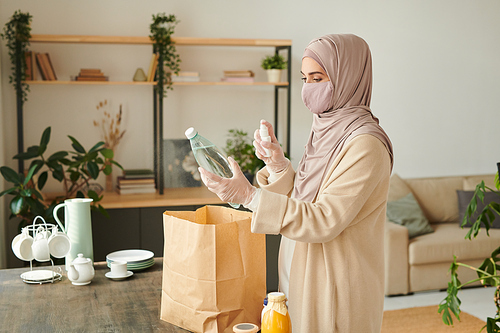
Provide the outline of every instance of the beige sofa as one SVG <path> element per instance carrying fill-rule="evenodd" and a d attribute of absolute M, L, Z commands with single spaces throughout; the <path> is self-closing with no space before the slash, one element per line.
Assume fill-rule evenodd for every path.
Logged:
<path fill-rule="evenodd" d="M 478 267 L 500 244 L 500 229 L 491 229 L 489 238 L 483 227 L 476 239 L 468 240 L 464 239 L 468 229 L 460 229 L 457 194 L 456 190 L 474 190 L 476 185 L 483 179 L 489 187 L 494 188 L 494 175 L 408 179 L 402 179 L 395 173 L 391 178 L 389 193 L 389 201 L 395 201 L 404 197 L 411 192 L 435 232 L 426 234 L 409 239 L 407 227 L 387 221 L 385 239 L 385 295 L 392 295 L 405 294 L 427 290 L 446 289 L 450 278 L 449 268 L 455 254 L 457 261 Z M 478 277 L 474 271 L 461 267 L 459 271 L 459 278 L 462 283 Z"/>

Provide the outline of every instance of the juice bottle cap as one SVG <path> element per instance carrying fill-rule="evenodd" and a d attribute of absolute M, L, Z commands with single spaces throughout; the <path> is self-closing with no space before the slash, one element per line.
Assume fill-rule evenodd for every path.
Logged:
<path fill-rule="evenodd" d="M 185 131 L 185 135 L 188 139 L 192 139 L 194 137 L 198 134 L 196 130 L 193 128 L 195 127 L 191 127 L 189 128 Z"/>
<path fill-rule="evenodd" d="M 272 292 L 268 294 L 268 301 L 271 302 L 278 302 L 285 301 L 286 299 L 286 297 L 284 293 L 280 292 Z"/>
<path fill-rule="evenodd" d="M 233 327 L 233 332 L 238 333 L 253 333 L 258 332 L 259 328 L 257 325 L 250 323 L 241 323 L 234 326 Z"/>

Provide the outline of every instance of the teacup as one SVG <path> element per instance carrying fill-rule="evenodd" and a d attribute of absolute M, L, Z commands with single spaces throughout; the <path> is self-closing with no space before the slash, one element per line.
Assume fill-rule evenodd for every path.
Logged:
<path fill-rule="evenodd" d="M 56 226 L 53 230 L 52 235 L 49 237 L 48 242 L 49 251 L 52 256 L 56 258 L 62 258 L 66 256 L 69 252 L 71 248 L 71 243 L 69 237 L 64 233 L 57 230 Z"/>
<path fill-rule="evenodd" d="M 113 277 L 126 277 L 127 275 L 127 262 L 125 261 L 121 261 L 117 260 L 110 263 L 111 275 Z"/>
<path fill-rule="evenodd" d="M 48 261 L 50 260 L 50 256 L 48 240 L 50 236 L 50 231 L 43 227 L 39 227 L 36 231 L 32 246 L 31 247 L 34 259 L 41 262 Z"/>
<path fill-rule="evenodd" d="M 29 230 L 23 227 L 22 233 L 18 235 L 13 239 L 12 244 L 12 249 L 17 258 L 24 261 L 31 261 L 33 258 L 32 248 L 33 238 L 29 234 Z"/>

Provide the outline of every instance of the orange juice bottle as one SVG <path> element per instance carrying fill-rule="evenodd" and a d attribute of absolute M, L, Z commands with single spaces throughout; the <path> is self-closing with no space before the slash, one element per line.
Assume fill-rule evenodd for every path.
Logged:
<path fill-rule="evenodd" d="M 286 304 L 286 298 L 284 293 L 278 292 L 273 292 L 268 294 L 268 302 L 262 312 L 261 333 L 292 333 L 291 321 Z"/>

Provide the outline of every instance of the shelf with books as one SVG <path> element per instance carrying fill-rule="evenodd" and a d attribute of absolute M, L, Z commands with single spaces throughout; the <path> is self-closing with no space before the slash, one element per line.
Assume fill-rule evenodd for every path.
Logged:
<path fill-rule="evenodd" d="M 222 38 L 174 37 L 173 41 L 176 46 L 238 47 L 264 47 L 273 48 L 276 55 L 281 51 L 286 52 L 287 58 L 291 60 L 291 49 L 292 41 L 288 39 L 256 39 Z M 274 120 L 275 128 L 279 128 L 278 123 L 278 91 L 286 89 L 286 132 L 285 149 L 289 154 L 290 144 L 290 138 L 291 98 L 290 94 L 291 86 L 291 66 L 287 70 L 287 81 L 275 83 L 265 82 L 233 82 L 223 81 L 213 82 L 209 81 L 173 82 L 175 86 L 263 86 L 274 87 Z M 84 35 L 65 35 L 31 34 L 30 43 L 94 44 L 121 44 L 154 46 L 149 36 L 106 36 Z M 164 193 L 163 185 L 163 144 L 161 139 L 163 135 L 163 103 L 161 98 L 163 91 L 155 91 L 154 96 L 154 154 L 154 161 L 157 189 L 160 195 Z M 88 86 L 95 85 L 117 85 L 154 86 L 158 84 L 154 80 L 154 70 L 151 68 L 151 73 L 147 73 L 148 80 L 143 82 L 129 81 L 85 81 L 39 80 L 25 81 L 30 85 L 36 86 L 45 85 L 68 85 L 79 86 L 84 85 Z M 20 143 L 18 147 L 19 152 L 23 152 L 22 106 L 18 108 L 18 139 Z M 154 68 L 153 64 L 151 60 L 150 67 Z M 154 60 L 154 54 L 150 58 Z"/>

